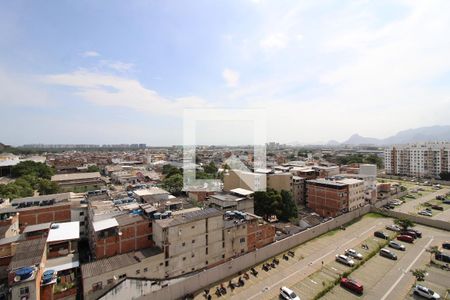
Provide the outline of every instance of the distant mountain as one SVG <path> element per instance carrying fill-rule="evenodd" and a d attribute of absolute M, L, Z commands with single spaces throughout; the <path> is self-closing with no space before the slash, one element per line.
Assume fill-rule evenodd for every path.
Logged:
<path fill-rule="evenodd" d="M 342 144 L 353 145 L 384 145 L 399 144 L 412 143 L 432 141 L 450 141 L 450 126 L 431 126 L 429 127 L 423 127 L 401 131 L 394 135 L 390 137 L 383 139 L 379 139 L 367 137 L 363 137 L 357 134 L 352 135 L 349 139 L 343 142 Z"/>
<path fill-rule="evenodd" d="M 337 141 L 335 140 L 332 140 L 328 141 L 326 145 L 333 146 L 341 144 Z"/>

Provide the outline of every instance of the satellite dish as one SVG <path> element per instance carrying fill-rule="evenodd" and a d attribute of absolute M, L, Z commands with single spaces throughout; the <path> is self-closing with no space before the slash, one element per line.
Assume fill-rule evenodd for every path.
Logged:
<path fill-rule="evenodd" d="M 21 277 L 19 276 L 15 276 L 14 278 L 14 282 L 19 282 L 21 279 Z"/>

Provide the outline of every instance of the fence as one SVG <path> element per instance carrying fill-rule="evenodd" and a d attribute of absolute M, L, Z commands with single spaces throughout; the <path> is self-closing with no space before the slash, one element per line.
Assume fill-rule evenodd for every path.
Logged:
<path fill-rule="evenodd" d="M 268 259 L 310 240 L 338 227 L 350 222 L 355 219 L 362 216 L 370 211 L 370 206 L 367 205 L 361 208 L 337 217 L 329 221 L 296 234 L 249 253 L 236 258 L 220 265 L 196 274 L 181 281 L 170 285 L 138 299 L 178 299 L 189 293 L 193 293 L 201 289 L 214 283 L 236 274 L 240 271 L 245 270 Z"/>

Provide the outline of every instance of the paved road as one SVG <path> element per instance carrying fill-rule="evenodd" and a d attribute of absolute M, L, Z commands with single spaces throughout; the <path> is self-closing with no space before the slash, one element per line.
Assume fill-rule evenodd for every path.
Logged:
<path fill-rule="evenodd" d="M 426 202 L 434 199 L 439 195 L 445 195 L 448 191 L 449 193 L 450 189 L 448 188 L 443 188 L 435 192 L 430 193 L 422 197 L 416 199 L 410 200 L 403 204 L 395 208 L 395 211 L 403 212 L 406 213 L 415 212 L 417 211 L 415 207 Z"/>
<path fill-rule="evenodd" d="M 269 276 L 251 286 L 245 288 L 236 292 L 230 299 L 269 299 L 278 296 L 280 286 L 290 286 L 300 281 L 321 268 L 322 261 L 326 264 L 334 260 L 335 255 L 341 252 L 344 248 L 354 247 L 372 235 L 375 230 L 379 229 L 392 222 L 390 219 L 373 218 L 367 217 L 350 226 L 344 231 L 340 231 L 332 236 L 325 236 L 307 243 L 301 246 L 301 251 L 305 253 L 305 258 L 291 265 L 283 270 L 272 270 Z"/>

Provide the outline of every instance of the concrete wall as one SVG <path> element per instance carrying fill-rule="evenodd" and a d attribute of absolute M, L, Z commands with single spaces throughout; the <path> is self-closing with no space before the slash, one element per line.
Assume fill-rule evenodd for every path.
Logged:
<path fill-rule="evenodd" d="M 163 288 L 157 291 L 152 292 L 138 299 L 178 299 L 189 293 L 192 293 L 232 275 L 236 274 L 240 271 L 244 270 L 303 243 L 329 231 L 351 221 L 356 218 L 370 212 L 370 206 L 365 206 L 361 208 L 340 216 L 332 220 L 291 236 L 285 239 L 273 243 L 267 246 L 250 253 L 241 256 L 219 265 L 213 268 L 206 270 Z"/>
<path fill-rule="evenodd" d="M 390 217 L 408 219 L 415 223 L 440 229 L 450 231 L 450 223 L 445 221 L 439 220 L 435 220 L 427 217 L 423 217 L 418 215 L 412 215 L 405 213 L 389 210 L 376 208 L 374 207 L 370 209 L 372 210 L 371 211 Z"/>

